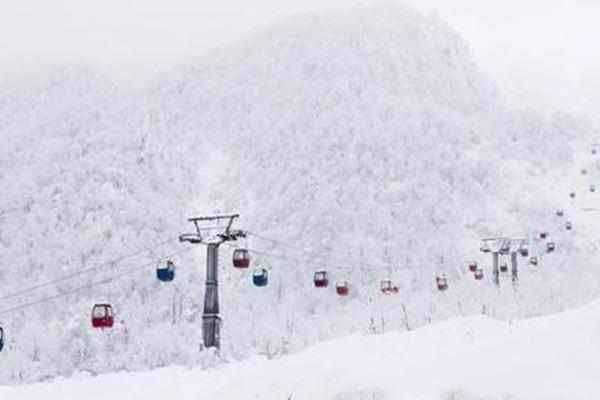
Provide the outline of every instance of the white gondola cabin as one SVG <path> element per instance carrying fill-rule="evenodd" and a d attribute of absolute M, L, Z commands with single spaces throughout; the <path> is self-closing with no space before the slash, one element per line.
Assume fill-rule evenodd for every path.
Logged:
<path fill-rule="evenodd" d="M 538 258 L 536 256 L 532 256 L 531 258 L 530 256 L 529 262 L 531 265 L 536 266 L 537 266 L 539 262 L 538 263 Z"/>
<path fill-rule="evenodd" d="M 399 291 L 398 287 L 395 283 L 395 282 L 389 279 L 382 279 L 380 283 L 380 291 L 384 294 L 395 294 Z"/>
<path fill-rule="evenodd" d="M 572 228 L 573 226 L 571 221 L 566 221 L 565 224 L 565 229 L 569 231 L 573 229 Z"/>

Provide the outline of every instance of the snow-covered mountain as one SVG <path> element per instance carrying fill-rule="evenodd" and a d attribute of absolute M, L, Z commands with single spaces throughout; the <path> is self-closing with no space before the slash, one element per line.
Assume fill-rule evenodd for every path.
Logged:
<path fill-rule="evenodd" d="M 1 355 L 0 382 L 38 380 L 81 370 L 93 372 L 148 368 L 172 364 L 213 365 L 212 353 L 199 353 L 203 268 L 202 248 L 194 258 L 187 253 L 177 254 L 177 280 L 169 286 L 155 282 L 152 262 L 185 248 L 174 240 L 189 228 L 184 219 L 192 214 L 217 210 L 241 212 L 240 227 L 300 248 L 296 250 L 251 235 L 247 244 L 254 252 L 253 264 L 270 270 L 270 285 L 260 290 L 252 286 L 249 273 L 230 269 L 230 248 L 221 248 L 221 296 L 224 321 L 221 359 L 242 358 L 258 353 L 273 356 L 298 349 L 316 341 L 354 333 L 409 329 L 451 316 L 485 312 L 497 317 L 526 316 L 553 311 L 594 298 L 600 287 L 594 276 L 597 230 L 578 209 L 581 195 L 574 204 L 568 201 L 569 190 L 582 191 L 597 175 L 597 167 L 586 148 L 594 133 L 588 121 L 560 114 L 550 119 L 510 108 L 498 95 L 493 85 L 471 60 L 465 42 L 435 15 L 423 16 L 404 6 L 380 5 L 294 17 L 165 74 L 140 92 L 117 87 L 90 67 L 67 67 L 44 85 L 0 94 L 0 184 L 2 264 L 0 271 L 0 323 L 7 331 L 7 347 Z M 523 268 L 519 293 L 515 293 L 504 278 L 499 291 L 488 278 L 478 285 L 465 272 L 465 263 L 473 258 L 488 266 L 490 260 L 479 255 L 479 238 L 490 235 L 527 236 L 538 230 L 549 230 L 557 242 L 557 253 L 543 258 L 538 270 Z M 88 321 L 92 303 L 105 298 L 114 304 L 119 326 L 111 332 L 93 332 Z M 347 300 L 312 287 L 312 273 L 322 268 L 352 285 Z M 100 267 L 89 274 L 15 295 L 23 290 L 147 247 L 153 251 Z M 119 278 L 81 292 L 14 312 L 1 311 L 111 278 Z M 377 293 L 379 279 L 389 277 L 399 281 L 400 294 L 385 298 Z M 438 271 L 449 274 L 451 290 L 441 296 L 432 286 Z M 565 233 L 554 211 L 562 207 L 576 224 L 576 231 Z M 583 178 L 578 175 L 582 165 L 591 171 Z M 532 245 L 534 255 L 542 251 L 541 243 Z"/>

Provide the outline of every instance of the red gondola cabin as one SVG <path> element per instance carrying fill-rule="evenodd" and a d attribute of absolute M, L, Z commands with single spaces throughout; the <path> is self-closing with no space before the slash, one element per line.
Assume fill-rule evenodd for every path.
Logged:
<path fill-rule="evenodd" d="M 436 284 L 438 291 L 444 291 L 448 289 L 448 284 L 446 276 L 442 274 L 443 275 L 438 275 L 436 278 Z"/>
<path fill-rule="evenodd" d="M 112 328 L 114 323 L 114 319 L 112 307 L 110 304 L 97 304 L 93 306 L 92 315 L 92 324 L 94 328 Z"/>
<path fill-rule="evenodd" d="M 470 272 L 474 272 L 476 271 L 478 266 L 477 262 L 471 261 L 473 262 L 470 262 L 468 267 Z"/>
<path fill-rule="evenodd" d="M 500 272 L 506 273 L 507 271 L 508 273 L 508 267 L 507 263 L 503 263 L 501 264 L 500 264 L 499 268 Z"/>
<path fill-rule="evenodd" d="M 340 296 L 347 296 L 349 293 L 349 287 L 347 282 L 345 281 L 340 281 L 336 283 L 336 293 Z"/>
<path fill-rule="evenodd" d="M 329 280 L 328 279 L 328 275 L 326 271 L 316 271 L 314 275 L 314 286 L 318 288 L 321 288 L 328 287 Z"/>
<path fill-rule="evenodd" d="M 248 250 L 244 249 L 235 249 L 233 253 L 233 266 L 236 268 L 249 268 L 250 264 L 250 258 Z"/>
<path fill-rule="evenodd" d="M 484 276 L 484 273 L 482 268 L 479 268 L 475 271 L 474 276 L 475 280 L 482 280 Z"/>

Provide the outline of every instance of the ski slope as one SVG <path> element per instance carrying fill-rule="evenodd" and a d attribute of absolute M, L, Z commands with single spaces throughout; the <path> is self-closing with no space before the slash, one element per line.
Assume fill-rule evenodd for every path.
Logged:
<path fill-rule="evenodd" d="M 260 357 L 229 363 L 218 368 L 207 370 L 172 367 L 139 373 L 113 373 L 94 378 L 84 377 L 16 387 L 0 387 L 0 398 L 14 400 L 49 399 L 105 399 L 118 400 L 149 399 L 208 400 L 258 399 L 271 400 L 293 399 L 320 400 L 331 399 L 492 400 L 502 399 L 527 400 L 584 400 L 598 399 L 600 395 L 600 300 L 590 305 L 555 315 L 511 322 L 499 322 L 483 316 L 458 318 L 438 323 L 409 332 L 367 336 L 357 335 L 321 343 L 299 353 L 270 360 Z"/>

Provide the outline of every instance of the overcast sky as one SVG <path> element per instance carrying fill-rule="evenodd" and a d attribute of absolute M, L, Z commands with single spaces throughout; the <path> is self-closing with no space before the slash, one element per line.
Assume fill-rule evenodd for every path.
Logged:
<path fill-rule="evenodd" d="M 199 56 L 208 49 L 234 40 L 245 32 L 283 16 L 317 9 L 352 4 L 354 0 L 146 0 L 0 0 L 0 84 L 13 84 L 20 80 L 34 78 L 56 66 L 79 61 L 91 62 L 118 79 L 146 79 L 187 59 Z M 493 77 L 513 100 L 532 106 L 564 106 L 567 110 L 581 109 L 591 115 L 600 114 L 600 0 L 510 0 L 496 1 L 474 0 L 405 0 L 425 13 L 435 8 L 444 19 L 465 37 L 477 62 Z"/>

